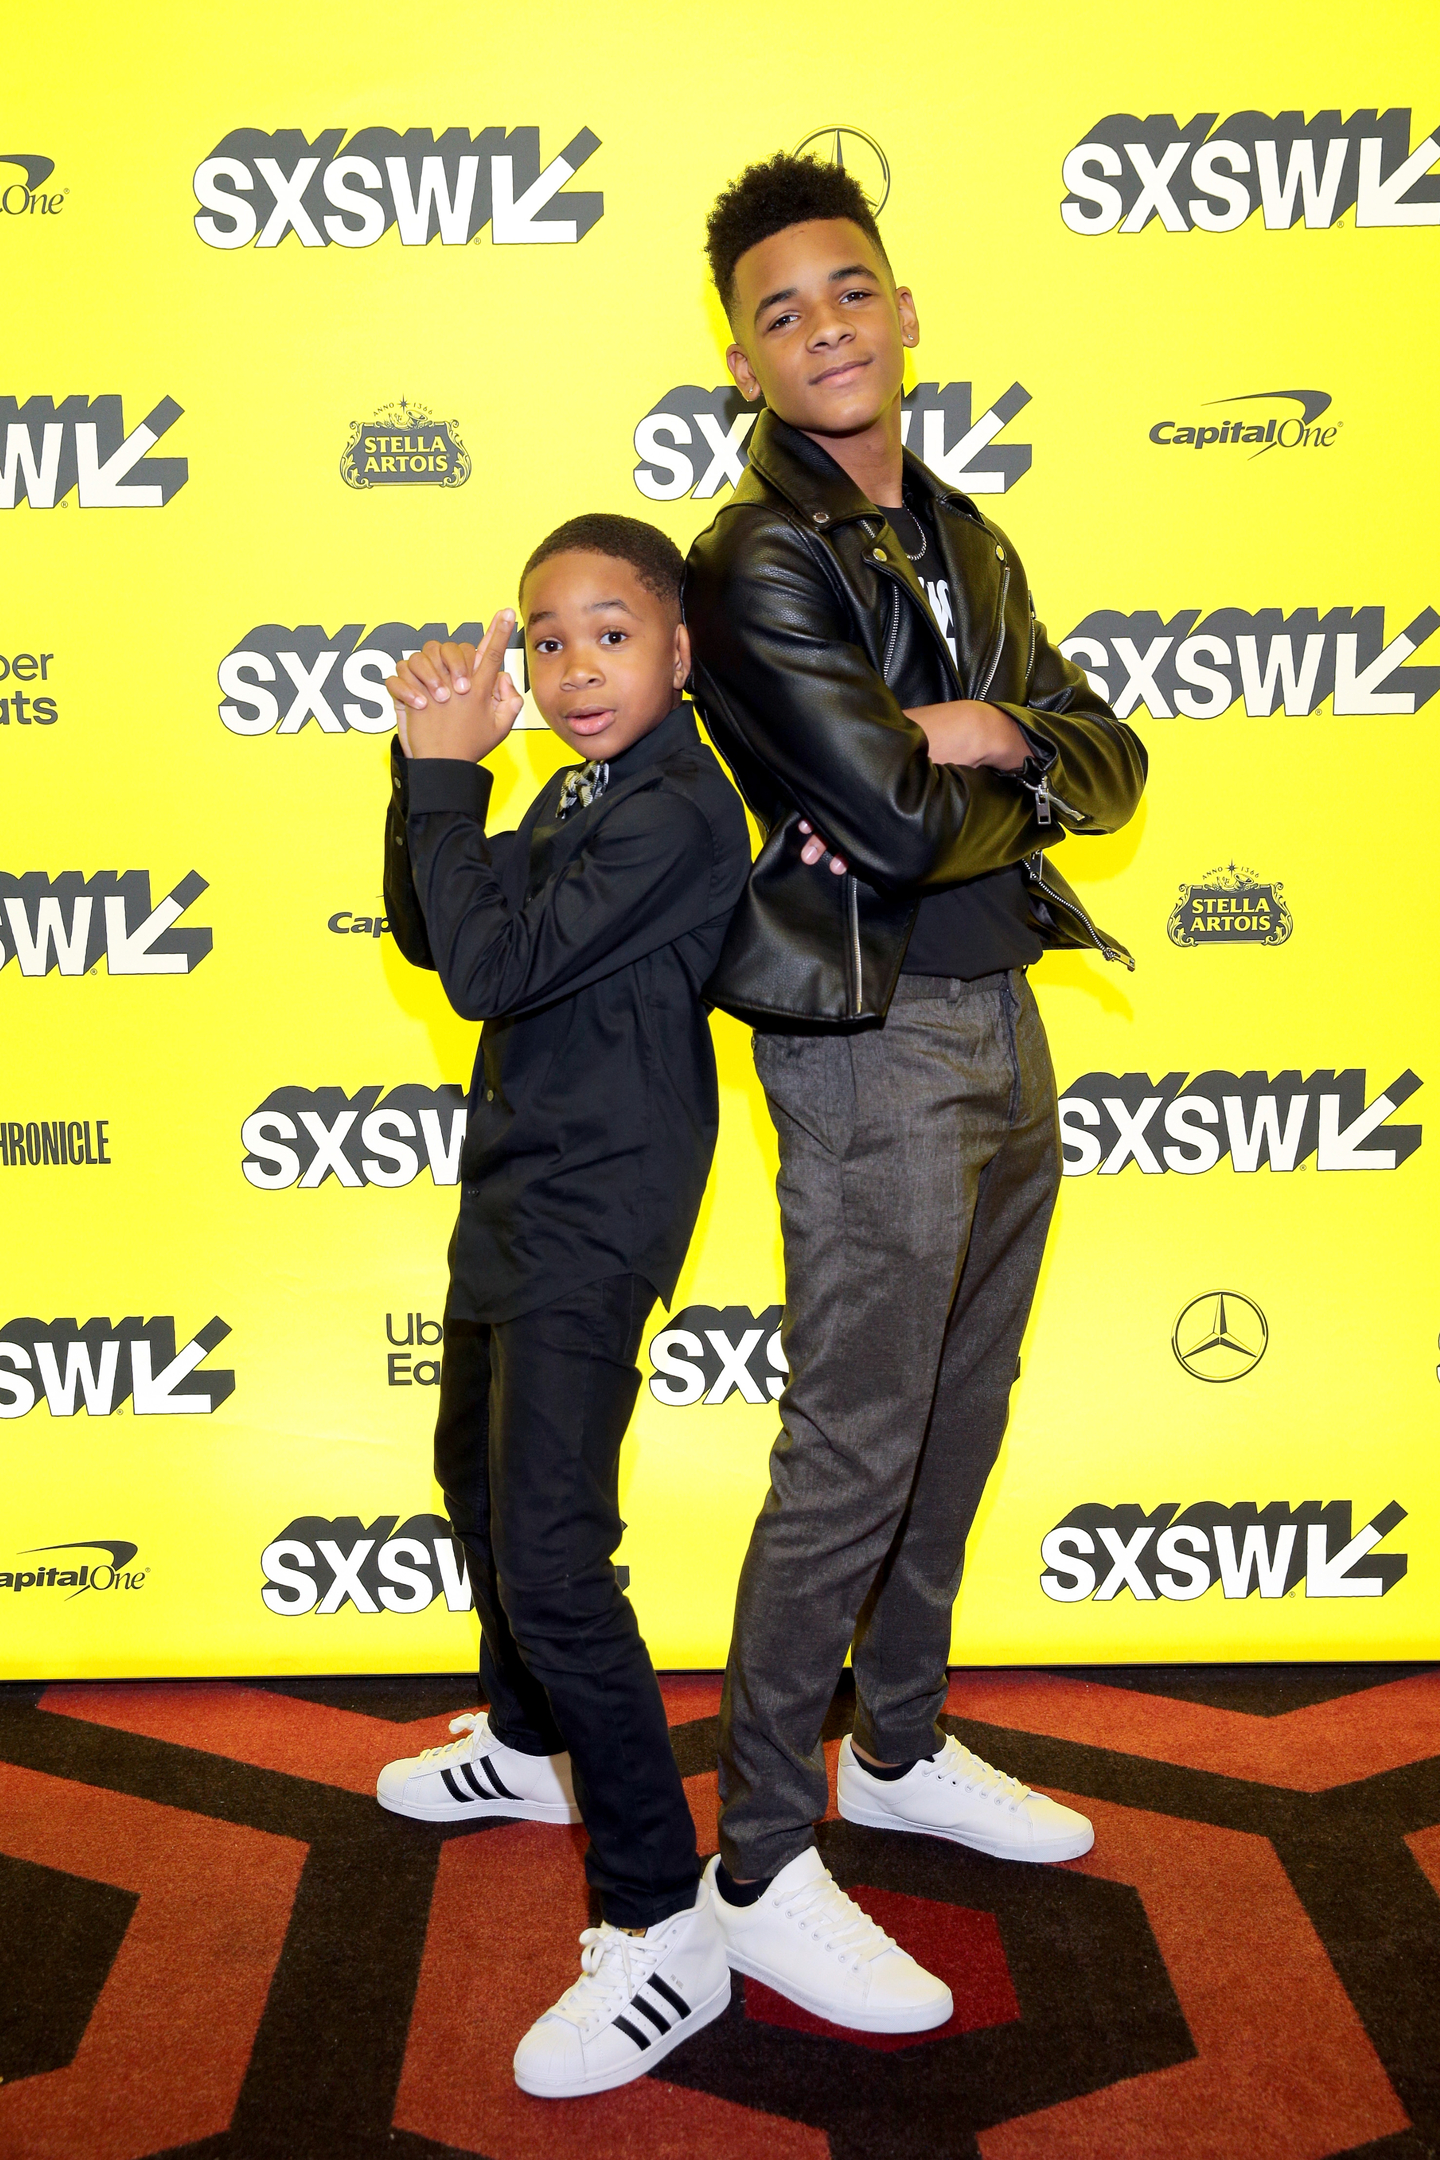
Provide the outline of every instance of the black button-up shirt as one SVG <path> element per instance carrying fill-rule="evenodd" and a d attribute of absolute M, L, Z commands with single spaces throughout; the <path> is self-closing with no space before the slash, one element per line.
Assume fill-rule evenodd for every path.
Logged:
<path fill-rule="evenodd" d="M 457 1014 L 485 1022 L 471 1086 L 447 1313 L 462 1320 L 503 1321 L 611 1274 L 637 1272 L 669 1303 L 698 1212 L 719 1126 L 714 1053 L 701 988 L 716 963 L 728 918 L 751 866 L 748 834 L 739 797 L 683 705 L 609 764 L 608 786 L 595 802 L 556 821 L 566 766 L 552 776 L 514 833 L 486 835 L 484 821 L 493 779 L 485 767 L 443 759 L 406 760 L 394 744 L 385 879 L 387 913 L 399 947 L 414 964 L 435 967 Z"/>

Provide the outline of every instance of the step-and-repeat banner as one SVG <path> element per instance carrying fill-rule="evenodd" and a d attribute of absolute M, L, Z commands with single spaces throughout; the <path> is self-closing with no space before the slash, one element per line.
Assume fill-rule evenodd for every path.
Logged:
<path fill-rule="evenodd" d="M 380 894 L 392 666 L 426 637 L 473 636 L 555 522 L 593 508 L 651 517 L 684 547 L 741 476 L 751 415 L 729 386 L 701 249 L 709 201 L 748 160 L 800 146 L 860 177 L 923 326 L 905 403 L 908 443 L 1014 537 L 1052 632 L 1150 746 L 1150 793 L 1123 834 L 1063 844 L 1063 869 L 1139 964 L 1052 954 L 1034 972 L 1061 1086 L 1066 1178 L 1001 1465 L 986 1496 L 955 1621 L 959 1662 L 1429 1657 L 1440 1653 L 1436 1027 L 1433 749 L 1440 677 L 1436 555 L 1440 67 L 1427 6 L 1285 11 L 1043 1 L 988 16 L 921 0 L 890 33 L 856 0 L 748 24 L 686 0 L 664 13 L 537 0 L 527 10 L 226 0 L 204 13 L 166 4 L 26 14 L 8 30 L 0 250 L 10 314 L 0 398 L 1 1186 L 6 1207 L 0 1321 L 0 1653 L 11 1675 L 321 1672 L 466 1668 L 477 1625 L 429 1473 L 446 1265 L 475 1033 L 393 948 Z M 657 1313 L 623 1472 L 622 1570 L 658 1663 L 717 1665 L 784 1384 L 773 1142 L 742 1027 L 717 1016 L 723 1122 L 712 1182 L 674 1309 Z M 532 712 L 495 761 L 501 822 L 520 812 L 561 752 Z"/>

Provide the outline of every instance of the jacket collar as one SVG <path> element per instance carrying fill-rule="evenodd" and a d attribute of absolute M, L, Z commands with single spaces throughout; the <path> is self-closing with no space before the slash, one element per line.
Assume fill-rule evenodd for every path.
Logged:
<path fill-rule="evenodd" d="M 659 724 L 609 761 L 612 783 L 633 777 L 649 767 L 699 742 L 693 707 L 682 701 Z"/>
<path fill-rule="evenodd" d="M 812 438 L 782 420 L 767 408 L 761 411 L 748 442 L 749 463 L 756 473 L 795 507 L 815 530 L 823 532 L 851 520 L 884 518 L 884 511 L 871 501 L 834 459 Z M 920 495 L 974 517 L 973 507 L 962 493 L 943 488 L 926 466 L 907 449 L 903 453 L 905 481 Z"/>

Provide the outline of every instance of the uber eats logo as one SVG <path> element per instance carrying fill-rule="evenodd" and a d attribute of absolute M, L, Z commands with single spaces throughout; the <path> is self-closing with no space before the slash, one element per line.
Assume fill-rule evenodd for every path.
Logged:
<path fill-rule="evenodd" d="M 107 1318 L 90 1318 L 82 1327 L 73 1319 L 16 1318 L 0 1329 L 0 1418 L 23 1418 L 43 1397 L 52 1417 L 72 1417 L 82 1406 L 90 1416 L 110 1416 L 129 1401 L 135 1415 L 209 1415 L 235 1391 L 234 1370 L 204 1368 L 203 1361 L 231 1332 L 229 1325 L 216 1315 L 178 1350 L 175 1317 L 164 1315 L 145 1320 L 136 1315 L 113 1323 Z"/>
<path fill-rule="evenodd" d="M 604 212 L 600 192 L 564 192 L 567 184 L 601 144 L 587 127 L 542 166 L 538 126 L 510 129 L 490 127 L 473 136 L 464 128 L 450 128 L 438 137 L 429 129 L 362 128 L 346 138 L 345 128 L 326 129 L 310 142 L 302 130 L 235 129 L 224 137 L 194 173 L 194 192 L 202 208 L 192 221 L 201 240 L 215 249 L 274 248 L 292 232 L 302 247 L 368 248 L 394 226 L 403 246 L 461 245 L 476 239 L 487 224 L 494 244 L 574 243 L 585 236 Z"/>
<path fill-rule="evenodd" d="M 1154 220 L 1167 232 L 1230 232 L 1261 210 L 1266 230 L 1332 226 L 1352 205 L 1357 228 L 1440 225 L 1440 179 L 1430 173 L 1440 156 L 1440 139 L 1432 132 L 1411 152 L 1411 108 L 1358 110 L 1343 122 L 1338 107 L 1306 119 L 1302 109 L 1283 112 L 1273 119 L 1254 111 L 1235 112 L 1221 123 L 1216 113 L 1199 113 L 1183 128 L 1171 114 L 1111 114 L 1097 122 L 1063 160 L 1062 220 L 1079 235 L 1141 232 Z"/>
<path fill-rule="evenodd" d="M 788 1371 L 780 1339 L 781 1305 L 775 1304 L 756 1314 L 746 1307 L 714 1308 L 696 1305 L 679 1311 L 651 1341 L 649 1390 L 656 1400 L 671 1407 L 717 1406 L 737 1393 L 751 1405 L 777 1400 L 783 1392 Z"/>
<path fill-rule="evenodd" d="M 759 412 L 731 385 L 709 389 L 683 384 L 668 392 L 637 425 L 634 436 L 636 489 L 650 500 L 667 501 L 690 495 L 705 501 L 738 482 L 749 459 L 745 444 Z M 973 495 L 1005 493 L 1031 467 L 1032 445 L 995 443 L 1000 433 L 1031 399 L 1018 381 L 976 416 L 972 408 L 971 383 L 921 384 L 905 396 L 902 406 L 902 439 L 944 483 Z"/>
<path fill-rule="evenodd" d="M 1280 1599 L 1304 1582 L 1306 1598 L 1379 1597 L 1388 1593 L 1407 1572 L 1408 1555 L 1374 1550 L 1406 1517 L 1406 1510 L 1393 1500 L 1352 1536 L 1352 1501 L 1287 1503 L 1195 1502 L 1181 1511 L 1178 1502 L 1163 1503 L 1147 1513 L 1139 1504 L 1077 1506 L 1041 1540 L 1042 1592 L 1054 1602 L 1110 1601 L 1125 1589 L 1136 1601 L 1192 1601 L 1218 1584 L 1225 1599 Z"/>
<path fill-rule="evenodd" d="M 261 1552 L 262 1600 L 269 1611 L 280 1617 L 331 1616 L 347 1605 L 362 1614 L 422 1612 L 442 1593 L 450 1612 L 468 1611 L 473 1603 L 462 1551 L 446 1518 L 423 1512 L 401 1522 L 397 1515 L 382 1515 L 367 1527 L 359 1517 L 327 1519 L 312 1515 L 295 1519 Z"/>
<path fill-rule="evenodd" d="M 420 625 L 386 621 L 367 631 L 363 622 L 346 623 L 332 635 L 316 624 L 293 629 L 269 623 L 250 630 L 220 662 L 216 675 L 223 699 L 217 710 L 224 727 L 239 735 L 295 735 L 312 719 L 321 732 L 381 734 L 394 727 L 394 709 L 383 684 L 404 659 L 430 641 L 479 643 L 486 627 L 479 621 L 460 622 L 454 629 L 434 620 Z M 527 689 L 522 635 L 517 627 L 506 655 L 506 667 L 522 693 Z"/>
<path fill-rule="evenodd" d="M 1365 1069 L 1315 1071 L 1304 1079 L 1298 1069 L 1277 1074 L 1209 1072 L 1188 1076 L 1182 1069 L 1153 1082 L 1146 1074 L 1087 1074 L 1070 1085 L 1059 1102 L 1064 1175 L 1116 1175 L 1132 1162 L 1142 1174 L 1198 1175 L 1214 1169 L 1227 1155 L 1235 1172 L 1294 1172 L 1312 1161 L 1320 1171 L 1390 1171 L 1409 1159 L 1422 1143 L 1421 1125 L 1392 1126 L 1386 1122 L 1423 1083 L 1408 1070 L 1370 1101 Z"/>
<path fill-rule="evenodd" d="M 104 957 L 110 975 L 185 975 L 213 949 L 213 932 L 207 927 L 175 928 L 179 919 L 207 887 L 207 881 L 192 869 L 152 908 L 150 872 L 136 869 L 128 872 L 99 871 L 84 879 L 81 872 L 0 874 L 0 970 L 14 958 L 22 976 L 84 975 Z"/>
<path fill-rule="evenodd" d="M 127 434 L 120 394 L 94 396 L 70 395 L 57 402 L 50 396 L 30 396 L 22 406 L 14 396 L 0 396 L 0 509 L 14 509 L 22 500 L 34 509 L 52 509 L 75 491 L 80 508 L 161 508 L 188 480 L 188 461 L 182 457 L 150 458 L 146 454 L 182 415 L 183 408 L 167 395 Z"/>
<path fill-rule="evenodd" d="M 1154 611 L 1095 610 L 1060 641 L 1060 650 L 1083 669 L 1095 689 L 1123 719 L 1142 708 L 1153 718 L 1216 718 L 1242 700 L 1247 718 L 1311 715 L 1328 696 L 1335 716 L 1412 716 L 1440 690 L 1440 666 L 1404 666 L 1440 625 L 1440 612 L 1429 606 L 1387 641 L 1383 606 L 1351 608 L 1250 611 L 1236 607 L 1182 610 L 1167 621 Z"/>
<path fill-rule="evenodd" d="M 403 1084 L 385 1092 L 379 1084 L 360 1088 L 353 1096 L 338 1088 L 278 1087 L 245 1119 L 241 1127 L 242 1175 L 259 1190 L 316 1189 L 332 1176 L 344 1187 L 409 1185 L 426 1168 L 436 1186 L 457 1184 L 467 1120 L 464 1092 L 458 1085 Z"/>

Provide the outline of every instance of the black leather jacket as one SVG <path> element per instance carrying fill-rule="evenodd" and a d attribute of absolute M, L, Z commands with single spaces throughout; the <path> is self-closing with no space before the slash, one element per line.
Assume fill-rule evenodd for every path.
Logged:
<path fill-rule="evenodd" d="M 694 693 L 708 729 L 766 837 L 705 994 L 720 1007 L 763 1026 L 842 1027 L 882 1021 L 893 993 L 920 898 L 927 892 L 1015 864 L 1024 866 L 1034 921 L 1046 945 L 1089 946 L 1134 966 L 1124 947 L 1099 931 L 1040 850 L 1069 832 L 1113 832 L 1133 815 L 1145 783 L 1146 751 L 1038 626 L 1025 572 L 1006 536 L 906 452 L 906 486 L 928 498 L 950 588 L 957 659 L 953 661 L 910 565 L 881 512 L 812 440 L 764 410 L 751 435 L 748 473 L 688 557 L 684 604 L 694 649 Z M 1019 774 L 932 764 L 925 738 L 887 685 L 905 682 L 908 704 L 984 698 L 1012 714 L 1032 753 Z M 806 816 L 851 867 L 843 878 L 803 865 L 798 821 Z"/>

